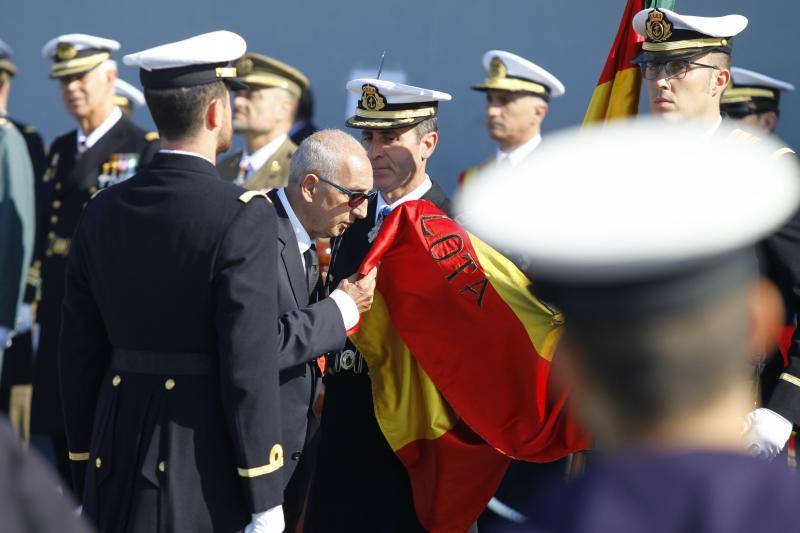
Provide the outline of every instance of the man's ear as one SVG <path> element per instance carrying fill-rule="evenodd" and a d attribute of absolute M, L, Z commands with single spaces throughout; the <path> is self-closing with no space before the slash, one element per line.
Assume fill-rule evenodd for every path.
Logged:
<path fill-rule="evenodd" d="M 762 279 L 753 283 L 748 290 L 747 299 L 747 304 L 749 319 L 751 325 L 750 340 L 750 354 L 771 353 L 777 342 L 777 335 L 784 320 L 784 305 L 781 295 L 773 283 L 765 279 Z"/>
<path fill-rule="evenodd" d="M 773 133 L 777 125 L 778 118 L 777 114 L 773 111 L 769 111 L 759 115 L 759 123 L 762 128 L 768 132 Z"/>
<path fill-rule="evenodd" d="M 221 128 L 224 120 L 225 108 L 224 110 L 225 102 L 220 98 L 214 98 L 208 105 L 206 113 L 206 125 L 207 129 L 213 131 L 219 128 Z"/>
<path fill-rule="evenodd" d="M 432 131 L 425 134 L 420 141 L 421 155 L 422 160 L 424 161 L 430 158 L 434 152 L 438 143 L 438 132 Z"/>
<path fill-rule="evenodd" d="M 543 101 L 536 103 L 534 110 L 536 119 L 540 125 L 544 119 L 549 111 L 549 107 L 547 103 Z"/>
<path fill-rule="evenodd" d="M 314 194 L 319 181 L 318 177 L 314 174 L 310 173 L 304 176 L 301 182 L 300 187 L 300 193 L 301 197 L 305 202 L 309 203 L 313 202 Z"/>
<path fill-rule="evenodd" d="M 731 75 L 730 70 L 726 69 L 720 69 L 712 71 L 715 73 L 712 79 L 712 96 L 721 96 L 729 84 L 730 83 Z"/>

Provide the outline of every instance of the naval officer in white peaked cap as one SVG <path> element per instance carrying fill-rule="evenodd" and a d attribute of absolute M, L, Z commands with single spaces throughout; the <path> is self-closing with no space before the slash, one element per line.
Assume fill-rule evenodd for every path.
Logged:
<path fill-rule="evenodd" d="M 735 120 L 739 120 L 742 125 L 756 128 L 767 134 L 773 133 L 776 127 L 780 113 L 780 101 L 783 92 L 792 92 L 796 89 L 793 84 L 747 69 L 736 67 L 731 67 L 732 82 L 722 96 L 721 107 L 723 115 Z"/>
<path fill-rule="evenodd" d="M 282 532 L 284 525 L 282 508 L 284 479 L 276 329 L 264 326 L 277 323 L 277 219 L 266 195 L 221 181 L 214 165 L 217 154 L 230 148 L 232 133 L 230 87 L 240 87 L 232 62 L 245 54 L 246 41 L 232 32 L 219 31 L 127 55 L 123 62 L 138 67 L 148 106 L 161 138 L 163 147 L 144 171 L 90 199 L 75 233 L 68 266 L 60 356 L 66 427 L 78 493 L 83 495 L 84 511 L 102 531 Z"/>
<path fill-rule="evenodd" d="M 785 223 L 797 209 L 800 191 L 797 168 L 791 158 L 773 158 L 776 145 L 769 141 L 743 145 L 728 142 L 724 135 L 699 139 L 696 129 L 644 120 L 557 134 L 524 165 L 499 171 L 464 188 L 458 206 L 472 232 L 492 243 L 526 256 L 533 292 L 562 309 L 567 322 L 553 365 L 573 387 L 577 409 L 594 436 L 596 450 L 585 475 L 563 488 L 541 491 L 541 500 L 524 509 L 530 520 L 519 531 L 639 532 L 648 530 L 721 532 L 790 530 L 796 526 L 796 500 L 800 480 L 783 465 L 750 456 L 741 426 L 754 401 L 752 352 L 766 349 L 782 316 L 782 303 L 775 286 L 758 277 L 754 246 Z M 661 154 L 672 154 L 680 160 L 680 172 L 665 172 L 657 161 Z M 535 210 L 528 209 L 527 199 L 536 196 L 549 199 Z M 542 175 L 559 175 L 559 180 L 530 179 Z"/>

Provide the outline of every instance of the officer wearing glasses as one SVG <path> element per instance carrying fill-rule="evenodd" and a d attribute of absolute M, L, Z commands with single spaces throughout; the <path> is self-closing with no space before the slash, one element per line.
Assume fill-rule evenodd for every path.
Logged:
<path fill-rule="evenodd" d="M 645 38 L 642 54 L 632 61 L 639 65 L 645 79 L 651 112 L 673 122 L 692 120 L 703 124 L 709 137 L 716 133 L 721 122 L 721 99 L 731 83 L 731 39 L 747 27 L 748 20 L 739 14 L 720 17 L 698 17 L 681 15 L 666 9 L 645 9 L 634 17 L 633 26 L 636 32 Z M 763 406 L 750 412 L 744 422 L 744 441 L 752 453 L 772 459 L 782 451 L 791 435 L 794 424 L 800 424 L 800 330 L 795 330 L 788 355 L 789 363 L 785 369 L 782 359 L 774 355 L 766 360 L 766 367 L 761 376 Z M 791 328 L 800 306 L 800 216 L 799 212 L 786 224 L 757 245 L 760 272 L 777 284 L 782 294 L 787 325 Z M 742 130 L 735 130 L 729 137 L 730 142 L 746 144 L 758 142 L 759 138 Z M 789 148 L 783 148 L 775 152 L 776 157 L 794 153 Z"/>
<path fill-rule="evenodd" d="M 312 408 L 321 375 L 316 359 L 319 355 L 344 349 L 348 331 L 358 325 L 360 313 L 370 309 L 375 285 L 375 272 L 356 282 L 355 275 L 340 281 L 328 298 L 322 298 L 318 259 L 313 240 L 341 236 L 353 223 L 367 215 L 368 199 L 372 197 L 372 169 L 364 148 L 351 136 L 337 130 L 324 130 L 314 134 L 303 141 L 293 156 L 287 186 L 268 193 L 278 216 L 278 304 L 279 360 L 282 427 L 286 460 L 284 466 L 284 513 L 287 531 L 294 531 L 302 511 L 315 458 L 314 436 L 318 423 Z"/>
<path fill-rule="evenodd" d="M 642 47 L 643 53 L 633 60 L 640 66 L 646 84 L 649 106 L 652 113 L 672 122 L 680 122 L 688 120 L 699 121 L 713 134 L 721 124 L 720 99 L 731 79 L 730 66 L 731 40 L 747 26 L 748 20 L 740 15 L 730 15 L 722 17 L 702 17 L 681 15 L 667 9 L 647 9 L 641 11 L 634 17 L 633 26 L 635 31 L 645 39 Z"/>

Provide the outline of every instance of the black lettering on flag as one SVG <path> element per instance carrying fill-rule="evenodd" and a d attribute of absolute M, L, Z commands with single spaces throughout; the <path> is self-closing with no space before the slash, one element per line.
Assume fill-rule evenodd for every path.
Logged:
<path fill-rule="evenodd" d="M 429 237 L 433 236 L 435 234 L 428 228 L 427 222 L 433 220 L 450 219 L 443 215 L 428 215 L 426 216 L 422 216 L 420 219 L 421 226 L 424 236 Z"/>
<path fill-rule="evenodd" d="M 480 281 L 469 284 L 463 287 L 459 293 L 460 295 L 469 292 L 475 294 L 477 297 L 476 302 L 479 307 L 481 306 L 485 291 L 488 284 L 488 280 L 489 279 L 485 278 Z"/>
<path fill-rule="evenodd" d="M 467 268 L 472 266 L 472 270 L 468 273 L 473 273 L 478 270 L 478 266 L 470 252 L 468 252 L 461 256 L 466 262 L 455 269 L 452 273 L 448 275 L 447 280 L 450 283 L 456 276 Z"/>
<path fill-rule="evenodd" d="M 450 234 L 435 241 L 428 247 L 432 258 L 436 261 L 443 261 L 451 258 L 459 254 L 464 249 L 464 240 L 459 234 Z M 438 246 L 443 245 L 449 241 L 454 240 L 458 243 L 457 247 L 458 248 L 450 252 L 445 253 L 445 255 L 438 255 L 434 253 L 434 248 Z M 448 246 L 441 246 L 446 250 Z"/>

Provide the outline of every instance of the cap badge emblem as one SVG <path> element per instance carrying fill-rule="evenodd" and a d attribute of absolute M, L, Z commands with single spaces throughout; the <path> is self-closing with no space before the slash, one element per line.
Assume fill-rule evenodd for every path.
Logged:
<path fill-rule="evenodd" d="M 489 78 L 505 78 L 507 75 L 507 68 L 502 61 L 498 57 L 493 57 L 490 63 L 489 70 Z"/>
<path fill-rule="evenodd" d="M 72 44 L 68 43 L 58 43 L 56 50 L 56 55 L 57 59 L 62 60 L 69 60 L 74 58 L 77 54 L 77 50 Z"/>
<path fill-rule="evenodd" d="M 362 88 L 362 92 L 361 105 L 366 109 L 372 111 L 379 111 L 386 106 L 386 101 L 375 86 L 366 83 Z"/>
<path fill-rule="evenodd" d="M 663 42 L 670 38 L 672 34 L 672 25 L 661 11 L 657 9 L 653 9 L 649 15 L 645 25 L 647 37 L 653 42 Z"/>
<path fill-rule="evenodd" d="M 254 65 L 252 59 L 248 58 L 243 58 L 238 62 L 236 66 L 237 70 L 239 76 L 246 76 L 251 74 L 254 69 Z"/>

